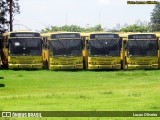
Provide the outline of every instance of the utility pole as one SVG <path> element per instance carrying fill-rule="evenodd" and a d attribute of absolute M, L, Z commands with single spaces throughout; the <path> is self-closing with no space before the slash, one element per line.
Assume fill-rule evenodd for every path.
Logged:
<path fill-rule="evenodd" d="M 13 21 L 12 16 L 13 18 L 12 11 L 13 11 L 12 8 L 13 0 L 10 0 L 10 31 L 13 31 Z"/>

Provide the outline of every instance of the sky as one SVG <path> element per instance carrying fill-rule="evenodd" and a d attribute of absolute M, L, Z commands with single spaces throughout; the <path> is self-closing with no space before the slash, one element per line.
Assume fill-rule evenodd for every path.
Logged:
<path fill-rule="evenodd" d="M 137 5 L 133 5 L 127 4 L 127 0 L 19 0 L 20 8 L 20 14 L 16 14 L 14 18 L 13 28 L 14 30 L 21 29 L 29 29 L 39 31 L 47 27 L 54 26 L 73 25 L 77 25 L 82 27 L 93 26 L 98 25 L 96 24 L 101 24 L 103 28 L 110 28 L 114 27 L 118 22 L 122 25 L 126 23 L 130 24 L 134 24 L 136 20 L 140 19 L 142 21 L 150 21 L 151 12 L 152 12 L 155 6 L 156 5 Z M 136 1 L 145 1 L 143 0 L 135 0 Z M 130 0 L 130 1 L 134 1 L 134 0 Z M 154 1 L 156 0 L 151 0 Z"/>

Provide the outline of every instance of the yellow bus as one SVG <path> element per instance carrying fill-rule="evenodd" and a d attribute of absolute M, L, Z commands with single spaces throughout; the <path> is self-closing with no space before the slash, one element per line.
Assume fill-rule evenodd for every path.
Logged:
<path fill-rule="evenodd" d="M 124 34 L 127 36 L 123 36 L 123 45 L 122 43 L 124 53 L 123 62 L 124 69 L 158 69 L 158 50 L 159 52 L 158 45 L 158 41 L 156 35 L 152 33 L 135 33 L 131 34 Z"/>
<path fill-rule="evenodd" d="M 160 32 L 156 33 L 156 34 L 158 41 L 158 49 L 159 47 L 158 56 L 158 68 L 160 68 Z"/>
<path fill-rule="evenodd" d="M 45 66 L 48 64 L 48 68 L 51 70 L 66 69 L 83 69 L 83 58 L 82 54 L 83 44 L 81 38 L 80 33 L 74 32 L 57 32 L 53 33 L 45 33 L 40 35 L 42 35 L 43 43 L 43 62 Z"/>
<path fill-rule="evenodd" d="M 2 35 L 0 33 L 0 69 L 2 65 L 2 58 L 1 60 L 2 54 Z"/>
<path fill-rule="evenodd" d="M 36 32 L 26 31 L 16 31 L 14 32 L 8 32 L 4 33 L 3 38 L 3 53 L 2 58 L 3 64 L 4 66 L 9 68 L 10 69 L 41 69 L 42 67 L 42 39 L 41 41 L 40 33 Z"/>
<path fill-rule="evenodd" d="M 87 58 L 85 59 L 87 62 L 87 69 L 91 69 L 89 70 L 96 69 L 121 69 L 121 61 L 122 63 L 121 56 L 121 50 L 122 42 L 118 34 L 114 33 L 100 32 L 96 32 L 98 33 L 90 33 L 88 40 L 87 49 Z"/>

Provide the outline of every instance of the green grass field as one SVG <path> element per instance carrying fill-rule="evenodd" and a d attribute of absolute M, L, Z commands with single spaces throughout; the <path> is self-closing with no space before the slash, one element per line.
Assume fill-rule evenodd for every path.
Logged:
<path fill-rule="evenodd" d="M 121 71 L 49 71 L 45 70 L 35 71 L 27 71 L 19 70 L 21 71 L 5 70 L 0 70 L 0 77 L 4 77 L 4 79 L 0 79 L 0 111 L 63 111 L 160 111 L 160 70 L 153 70 Z M 136 119 L 134 118 L 108 118 L 114 120 L 131 120 Z M 72 118 L 73 119 L 91 119 L 95 120 L 104 119 L 108 119 L 106 118 Z M 138 120 L 140 119 L 151 120 L 158 120 L 158 118 L 136 118 Z M 56 119 L 60 119 L 69 120 L 70 118 L 58 118 Z M 47 120 L 56 118 L 54 118 L 43 118 Z"/>

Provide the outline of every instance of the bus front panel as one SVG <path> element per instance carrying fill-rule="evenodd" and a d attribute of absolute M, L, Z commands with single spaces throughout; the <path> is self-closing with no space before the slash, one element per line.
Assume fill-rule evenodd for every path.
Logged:
<path fill-rule="evenodd" d="M 104 39 L 92 40 L 93 39 L 89 40 L 88 57 L 88 69 L 121 69 L 121 41 L 118 39 Z"/>
<path fill-rule="evenodd" d="M 158 69 L 158 41 L 155 39 L 145 39 L 147 38 L 143 39 L 142 38 L 140 39 L 129 39 L 127 42 L 126 47 L 125 51 L 126 50 L 125 54 L 126 56 L 126 62 L 125 62 L 127 70 L 128 69 Z M 141 35 L 140 37 L 143 37 L 144 35 L 143 36 Z"/>
<path fill-rule="evenodd" d="M 42 69 L 42 56 L 8 56 L 8 68 L 11 69 Z"/>
<path fill-rule="evenodd" d="M 149 57 L 145 56 L 147 57 L 127 57 L 127 61 L 126 59 L 127 64 L 127 68 L 130 69 L 158 69 L 158 57 Z"/>
<path fill-rule="evenodd" d="M 49 69 L 54 69 L 52 70 L 57 69 L 83 69 L 83 56 L 82 45 L 83 45 L 81 40 L 79 39 L 61 39 L 59 40 L 51 40 L 49 44 Z"/>
<path fill-rule="evenodd" d="M 23 37 L 25 38 L 20 37 L 22 38 L 11 38 L 9 39 L 7 61 L 8 59 L 8 68 L 11 69 L 32 69 L 30 68 L 37 69 L 42 69 L 42 43 L 40 38 L 31 38 Z"/>
<path fill-rule="evenodd" d="M 75 56 L 65 56 L 63 57 L 50 57 L 49 65 L 49 69 L 53 70 L 60 69 L 83 69 L 83 57 L 81 56 L 73 57 Z"/>

